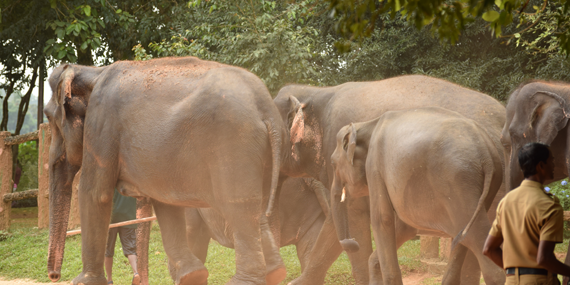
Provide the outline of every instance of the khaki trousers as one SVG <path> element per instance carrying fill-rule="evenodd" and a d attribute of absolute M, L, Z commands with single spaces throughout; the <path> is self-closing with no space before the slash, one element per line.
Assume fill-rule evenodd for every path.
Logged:
<path fill-rule="evenodd" d="M 515 271 L 515 275 L 511 276 L 507 276 L 505 285 L 560 285 L 557 275 L 553 274 L 545 275 L 519 275 L 518 268 Z"/>

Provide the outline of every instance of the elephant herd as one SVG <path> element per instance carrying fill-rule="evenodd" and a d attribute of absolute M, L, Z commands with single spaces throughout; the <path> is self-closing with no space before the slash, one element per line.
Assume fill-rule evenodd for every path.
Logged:
<path fill-rule="evenodd" d="M 536 141 L 550 145 L 556 160 L 555 179 L 567 178 L 570 154 L 567 144 L 567 124 L 570 114 L 570 84 L 534 81 L 521 84 L 511 95 L 506 107 L 490 96 L 443 80 L 419 75 L 409 75 L 372 82 L 351 82 L 332 87 L 289 85 L 282 88 L 274 99 L 260 79 L 244 69 L 190 57 L 157 59 L 146 61 L 120 61 L 102 68 L 65 64 L 54 69 L 49 80 L 53 95 L 45 109 L 52 133 L 49 164 L 50 218 L 48 274 L 52 281 L 59 280 L 64 251 L 73 177 L 82 168 L 78 197 L 82 227 L 82 270 L 72 284 L 107 285 L 103 269 L 104 252 L 115 187 L 123 195 L 150 199 L 156 213 L 174 284 L 207 284 L 208 271 L 204 265 L 209 241 L 213 239 L 236 251 L 236 274 L 225 284 L 279 284 L 286 276 L 286 269 L 279 253 L 279 247 L 295 244 L 303 273 L 289 284 L 324 284 L 326 272 L 344 249 L 349 255 L 356 284 L 402 284 L 396 249 L 417 234 L 452 237 L 454 244 L 451 259 L 443 279 L 442 284 L 478 284 L 481 271 L 487 284 L 504 284 L 505 274 L 481 253 L 498 201 L 523 180 L 514 154 L 524 143 Z M 377 250 L 372 250 L 371 225 Z"/>

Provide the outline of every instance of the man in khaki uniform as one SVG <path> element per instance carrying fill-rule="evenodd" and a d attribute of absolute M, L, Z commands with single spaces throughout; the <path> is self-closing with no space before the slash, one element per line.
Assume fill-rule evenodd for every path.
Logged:
<path fill-rule="evenodd" d="M 497 214 L 484 247 L 483 253 L 491 259 L 499 266 L 505 269 L 507 277 L 505 284 L 534 284 L 541 285 L 560 284 L 555 274 L 570 276 L 570 267 L 557 260 L 553 252 L 556 244 L 563 242 L 563 209 L 556 197 L 544 191 L 543 186 L 544 181 L 553 179 L 554 164 L 552 155 L 548 146 L 538 143 L 529 143 L 521 148 L 518 155 L 519 162 L 525 178 L 519 187 L 509 192 L 500 202 L 497 208 Z"/>

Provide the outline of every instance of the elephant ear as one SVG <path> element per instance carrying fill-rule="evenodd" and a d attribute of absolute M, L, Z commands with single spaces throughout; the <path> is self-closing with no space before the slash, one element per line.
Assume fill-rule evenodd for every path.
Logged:
<path fill-rule="evenodd" d="M 354 162 L 354 155 L 356 147 L 357 135 L 357 131 L 353 123 L 352 122 L 349 126 L 347 135 L 345 137 L 346 142 L 343 142 L 344 148 L 346 151 L 347 159 L 350 161 L 351 165 L 354 165 L 353 160 Z"/>
<path fill-rule="evenodd" d="M 536 135 L 537 141 L 546 144 L 550 144 L 561 130 L 567 125 L 570 116 L 569 107 L 565 99 L 555 93 L 546 91 L 540 91 L 533 94 L 530 99 L 536 98 L 536 105 L 530 114 L 529 122 L 529 126 Z"/>
<path fill-rule="evenodd" d="M 305 126 L 304 121 L 303 104 L 300 103 L 296 97 L 290 95 L 291 109 L 290 114 L 295 114 L 291 124 L 290 133 L 291 144 L 293 145 L 299 142 L 303 139 L 304 129 Z"/>
<path fill-rule="evenodd" d="M 60 111 L 62 117 L 61 126 L 62 128 L 65 124 L 66 117 L 65 104 L 67 103 L 67 99 L 72 99 L 72 83 L 75 77 L 75 73 L 73 69 L 68 66 L 66 66 L 60 77 L 60 81 L 58 85 L 57 95 L 59 100 L 58 101 L 58 108 Z"/>

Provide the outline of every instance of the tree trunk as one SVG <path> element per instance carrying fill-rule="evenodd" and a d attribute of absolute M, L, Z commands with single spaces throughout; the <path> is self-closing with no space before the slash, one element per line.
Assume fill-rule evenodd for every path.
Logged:
<path fill-rule="evenodd" d="M 8 101 L 14 90 L 14 86 L 17 80 L 13 80 L 10 84 L 6 91 L 5 96 L 3 102 L 2 110 L 3 110 L 2 116 L 2 120 L 0 124 L 0 131 L 7 131 L 8 119 L 9 112 L 8 107 Z"/>
<path fill-rule="evenodd" d="M 33 73 L 32 78 L 30 82 L 29 88 L 25 95 L 21 98 L 18 111 L 16 127 L 14 134 L 19 135 L 24 122 L 27 111 L 28 111 L 29 103 L 33 89 L 35 88 L 36 81 L 38 76 L 38 66 L 37 66 L 33 69 Z"/>
<path fill-rule="evenodd" d="M 91 52 L 91 48 L 89 47 L 82 51 L 79 47 L 80 47 L 82 43 L 75 43 L 76 48 L 78 57 L 77 58 L 77 63 L 83 65 L 89 66 L 93 66 L 94 64 Z"/>

